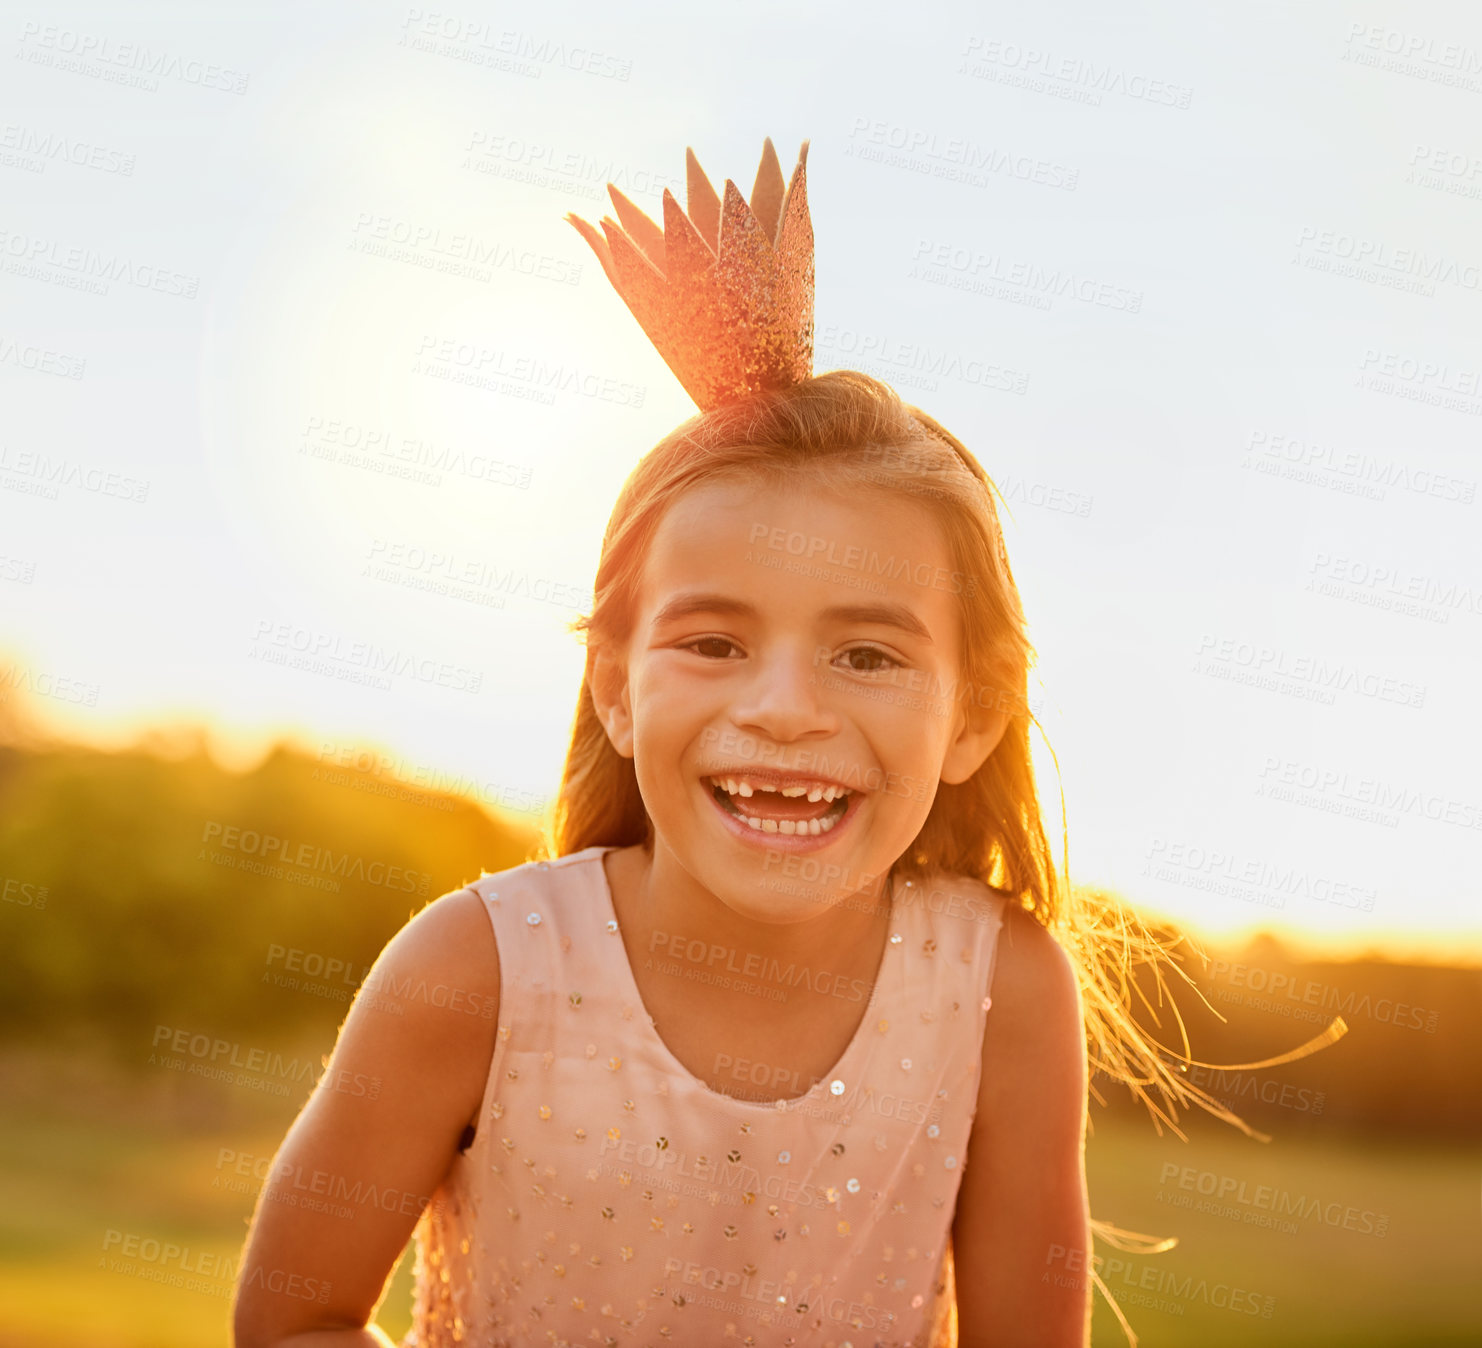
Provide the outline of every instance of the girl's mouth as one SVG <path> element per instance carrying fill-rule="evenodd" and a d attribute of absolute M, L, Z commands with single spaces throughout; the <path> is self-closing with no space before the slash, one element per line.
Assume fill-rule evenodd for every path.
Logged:
<path fill-rule="evenodd" d="M 739 777 L 713 777 L 705 779 L 721 807 L 756 832 L 797 836 L 819 836 L 832 830 L 847 811 L 852 792 L 834 784 L 800 782 L 782 786 Z"/>

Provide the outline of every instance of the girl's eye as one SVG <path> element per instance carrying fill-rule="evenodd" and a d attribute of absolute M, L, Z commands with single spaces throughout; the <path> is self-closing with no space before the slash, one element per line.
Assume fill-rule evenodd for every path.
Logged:
<path fill-rule="evenodd" d="M 841 657 L 849 661 L 852 672 L 866 673 L 879 672 L 888 666 L 900 667 L 901 663 L 881 649 L 871 646 L 854 647 L 842 653 Z M 884 662 L 867 664 L 863 666 L 853 663 L 853 657 L 861 656 Z"/>
<path fill-rule="evenodd" d="M 718 646 L 734 648 L 734 643 L 724 638 L 711 636 L 701 638 L 686 644 L 684 649 L 695 650 L 697 654 L 703 653 L 698 648 L 705 646 Z M 724 659 L 726 655 L 722 654 L 707 656 L 707 658 Z"/>

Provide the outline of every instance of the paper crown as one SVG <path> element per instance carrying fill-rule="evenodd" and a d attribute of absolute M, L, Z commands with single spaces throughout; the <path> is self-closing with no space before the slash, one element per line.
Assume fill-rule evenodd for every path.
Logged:
<path fill-rule="evenodd" d="M 718 196 L 689 147 L 686 152 L 688 213 L 682 211 L 667 186 L 663 193 L 663 230 L 609 182 L 607 186 L 619 219 L 601 218 L 602 233 L 572 212 L 565 215 L 593 248 L 611 283 L 699 409 L 708 411 L 766 389 L 784 387 L 812 376 L 814 317 L 814 239 L 807 206 L 805 169 L 808 141 L 804 140 L 790 181 L 785 185 L 773 143 L 767 138 L 748 205 L 731 179 L 725 179 L 723 199 Z"/>

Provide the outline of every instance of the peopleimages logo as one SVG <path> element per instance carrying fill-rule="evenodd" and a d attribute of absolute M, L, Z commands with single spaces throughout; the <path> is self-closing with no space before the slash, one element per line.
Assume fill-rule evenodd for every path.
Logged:
<path fill-rule="evenodd" d="M 1277 800 L 1295 800 L 1305 804 L 1314 803 L 1330 812 L 1345 814 L 1394 827 L 1401 816 L 1419 816 L 1436 822 L 1473 830 L 1482 829 L 1482 803 L 1440 796 L 1419 788 L 1323 766 L 1268 756 L 1260 773 L 1256 793 Z"/>
<path fill-rule="evenodd" d="M 1283 908 L 1289 896 L 1370 912 L 1374 907 L 1378 891 L 1374 887 L 1343 882 L 1299 865 L 1275 863 L 1266 858 L 1241 854 L 1232 848 L 1208 847 L 1154 836 L 1145 851 L 1142 874 L 1191 887 L 1267 903 L 1271 907 Z"/>
<path fill-rule="evenodd" d="M 1176 1180 L 1176 1189 L 1211 1201 L 1197 1206 L 1191 1198 L 1179 1202 L 1181 1195 L 1159 1190 L 1158 1201 L 1224 1216 L 1235 1216 L 1251 1225 L 1278 1225 L 1282 1219 L 1316 1219 L 1327 1226 L 1379 1237 L 1387 1235 L 1389 1215 L 1309 1193 L 1297 1193 L 1268 1184 L 1253 1185 L 1247 1179 L 1205 1171 L 1173 1161 L 1163 1163 L 1159 1177 L 1160 1185 Z M 1295 1223 L 1287 1220 L 1284 1225 L 1295 1231 Z M 1217 1204 L 1226 1210 L 1215 1211 Z"/>
<path fill-rule="evenodd" d="M 840 540 L 824 536 L 811 535 L 762 522 L 754 522 L 749 529 L 748 542 L 754 544 L 762 542 L 767 550 L 806 560 L 859 571 L 866 574 L 907 580 L 917 585 L 970 596 L 976 593 L 976 581 L 971 575 L 892 554 L 885 557 L 866 543 L 857 543 L 841 546 Z"/>
<path fill-rule="evenodd" d="M 1389 487 L 1469 506 L 1474 503 L 1478 484 L 1476 478 L 1460 478 L 1420 466 L 1396 457 L 1297 437 L 1266 429 L 1253 430 L 1245 447 L 1245 466 L 1372 499 L 1386 499 Z"/>
<path fill-rule="evenodd" d="M 1176 1315 L 1185 1315 L 1188 1305 L 1195 1303 L 1238 1314 L 1272 1318 L 1276 1298 L 1220 1281 L 1212 1283 L 1204 1278 L 1149 1264 L 1138 1265 L 1135 1261 L 1092 1253 L 1083 1249 L 1054 1243 L 1049 1246 L 1040 1281 L 1059 1287 L 1077 1289 L 1089 1286 L 1091 1280 L 1078 1276 L 1087 1271 L 1105 1283 L 1118 1280 L 1117 1295 L 1126 1304 L 1139 1305 Z"/>
<path fill-rule="evenodd" d="M 1476 263 L 1411 247 L 1396 247 L 1384 240 L 1351 235 L 1339 230 L 1321 229 L 1312 225 L 1302 225 L 1296 240 L 1294 262 L 1307 268 L 1331 272 L 1429 296 L 1434 295 L 1437 281 L 1475 292 L 1482 286 L 1482 270 Z"/>
<path fill-rule="evenodd" d="M 650 955 L 662 947 L 660 959 L 667 957 L 671 962 L 670 972 L 680 969 L 679 960 L 693 967 L 682 972 L 687 976 L 717 974 L 716 967 L 743 980 L 752 980 L 795 987 L 801 984 L 821 996 L 831 995 L 855 1002 L 864 1002 L 868 997 L 871 985 L 865 979 L 848 979 L 827 969 L 816 969 L 790 961 L 784 966 L 779 959 L 678 933 L 655 930 L 648 945 Z M 768 999 L 786 1000 L 786 992 L 777 987 L 768 991 L 782 993 Z"/>
<path fill-rule="evenodd" d="M 78 245 L 63 245 L 56 240 L 0 228 L 0 258 L 13 260 L 25 265 L 19 270 L 6 261 L 6 270 L 44 280 L 53 279 L 50 269 L 62 274 L 68 283 L 106 295 L 109 283 L 120 280 L 139 289 L 149 290 L 186 299 L 194 299 L 199 291 L 200 277 L 145 263 L 140 263 L 126 256 Z"/>
<path fill-rule="evenodd" d="M 825 325 L 816 334 L 816 348 L 819 353 L 847 362 L 854 368 L 866 373 L 879 373 L 892 382 L 909 383 L 929 391 L 937 391 L 940 379 L 951 379 L 980 387 L 1021 395 L 1026 393 L 1029 380 L 1027 373 L 975 357 L 881 334 Z"/>
<path fill-rule="evenodd" d="M 41 173 L 54 161 L 102 172 L 132 177 L 136 162 L 135 155 L 48 129 L 43 130 L 21 123 L 9 122 L 0 125 L 0 164 L 10 165 Z"/>
<path fill-rule="evenodd" d="M 956 136 L 941 137 L 934 131 L 859 116 L 855 118 L 844 149 L 845 155 L 979 187 L 988 186 L 990 174 L 1001 174 L 1027 182 L 1070 191 L 1077 190 L 1080 168 L 1007 149 L 998 145 L 989 146 Z"/>
<path fill-rule="evenodd" d="M 544 70 L 557 65 L 569 71 L 626 82 L 631 78 L 632 58 L 603 52 L 580 43 L 572 44 L 516 29 L 502 29 L 487 21 L 463 19 L 455 15 L 413 7 L 407 9 L 396 44 L 532 78 L 540 78 Z"/>
<path fill-rule="evenodd" d="M 60 487 L 69 487 L 134 504 L 146 504 L 151 485 L 150 481 L 129 476 L 114 470 L 89 465 L 44 451 L 24 449 L 15 451 L 8 445 L 0 443 L 0 474 L 15 474 L 18 479 L 25 479 L 26 493 L 57 499 Z"/>
<path fill-rule="evenodd" d="M 1347 1018 L 1361 1016 L 1401 1028 L 1419 1029 L 1435 1034 L 1439 1013 L 1387 997 L 1373 999 L 1370 993 L 1351 988 L 1347 990 L 1293 973 L 1217 958 L 1210 963 L 1209 978 L 1227 981 L 1230 987 L 1216 992 L 1216 999 L 1319 1022 L 1331 1011 Z M 1243 996 L 1234 989 L 1245 989 L 1250 995 Z"/>
<path fill-rule="evenodd" d="M 376 860 L 370 860 L 307 841 L 295 841 L 284 837 L 217 821 L 206 821 L 201 841 L 244 856 L 327 874 L 345 880 L 356 880 L 366 884 L 426 896 L 431 883 L 430 874 Z M 253 869 L 244 865 L 240 869 Z"/>
<path fill-rule="evenodd" d="M 246 93 L 250 76 L 244 73 L 133 42 L 117 42 L 107 35 L 27 21 L 22 28 L 18 58 L 155 92 L 160 78 L 175 79 L 187 84 L 241 95 Z"/>
<path fill-rule="evenodd" d="M 209 1033 L 159 1025 L 155 1027 L 148 1064 L 287 1097 L 290 1084 L 303 1084 L 369 1100 L 379 1099 L 382 1082 L 380 1078 L 328 1067 L 327 1061 L 286 1057 L 280 1052 L 228 1040 Z"/>
<path fill-rule="evenodd" d="M 359 683 L 383 690 L 390 689 L 392 675 L 475 695 L 482 687 L 483 672 L 400 648 L 386 648 L 369 641 L 351 641 L 337 633 L 263 619 L 257 622 L 248 656 L 271 663 Z"/>
<path fill-rule="evenodd" d="M 7 364 L 60 377 L 80 380 L 84 377 L 87 363 L 85 358 L 29 344 L 0 332 L 0 364 Z"/>
<path fill-rule="evenodd" d="M 1297 695 L 1330 705 L 1341 691 L 1418 709 L 1423 707 L 1429 689 L 1385 673 L 1308 652 L 1295 653 L 1259 640 L 1244 640 L 1204 632 L 1196 651 L 1195 671 L 1266 689 Z"/>
<path fill-rule="evenodd" d="M 956 72 L 1066 98 L 1099 107 L 1104 94 L 1120 95 L 1134 100 L 1186 110 L 1190 107 L 1193 91 L 1192 87 L 1129 71 L 1109 61 L 1105 63 L 1047 51 L 1032 45 L 980 35 L 969 36 L 963 55 L 965 60 Z"/>

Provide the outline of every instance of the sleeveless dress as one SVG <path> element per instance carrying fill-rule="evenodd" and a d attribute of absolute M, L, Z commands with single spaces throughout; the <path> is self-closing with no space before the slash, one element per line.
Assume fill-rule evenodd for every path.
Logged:
<path fill-rule="evenodd" d="M 601 857 L 608 847 L 596 847 L 484 876 L 473 884 L 495 932 L 501 973 L 499 1027 L 475 1137 L 456 1158 L 416 1228 L 414 1320 L 400 1348 L 525 1345 L 690 1346 L 796 1345 L 800 1348 L 919 1348 L 946 1343 L 954 1295 L 946 1251 L 975 1108 L 993 965 L 1006 895 L 959 875 L 896 885 L 885 952 L 863 1018 L 843 1057 L 804 1095 L 768 1101 L 744 1100 L 714 1090 L 677 1062 L 646 1012 L 626 954 Z"/>

